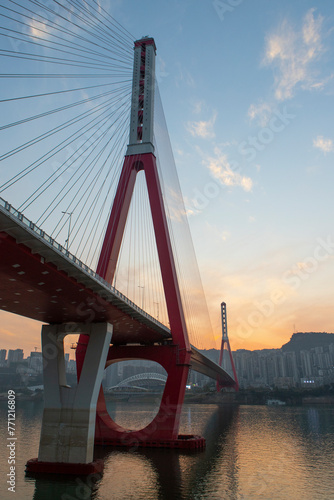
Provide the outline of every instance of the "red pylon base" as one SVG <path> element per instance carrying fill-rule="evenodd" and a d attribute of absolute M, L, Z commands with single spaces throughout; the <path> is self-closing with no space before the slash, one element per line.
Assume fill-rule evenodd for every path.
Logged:
<path fill-rule="evenodd" d="M 101 458 L 89 463 L 80 463 L 48 462 L 38 461 L 38 458 L 34 458 L 29 460 L 26 464 L 26 475 L 43 474 L 49 474 L 72 475 L 79 476 L 83 475 L 96 474 L 102 474 L 104 467 L 104 462 Z"/>
<path fill-rule="evenodd" d="M 166 371 L 168 376 L 158 412 L 151 422 L 144 428 L 140 430 L 128 430 L 116 423 L 111 417 L 108 412 L 102 387 L 99 394 L 96 411 L 95 444 L 127 447 L 140 446 L 146 447 L 193 448 L 202 448 L 205 444 L 205 440 L 198 436 L 179 435 L 179 426 L 189 368 L 190 351 L 182 350 L 177 345 L 169 344 L 167 345 L 141 346 L 110 346 L 106 365 L 116 362 L 117 360 L 144 359 L 159 363 Z M 79 379 L 85 356 L 87 341 L 87 336 L 81 334 L 76 351 L 77 367 L 77 373 Z"/>
<path fill-rule="evenodd" d="M 201 450 L 205 448 L 206 443 L 204 438 L 196 435 L 186 435 L 180 434 L 177 439 L 153 440 L 145 440 L 141 441 L 130 436 L 128 440 L 125 435 L 122 439 L 111 439 L 105 438 L 95 439 L 95 445 L 106 446 L 124 447 L 129 448 L 135 447 L 156 448 L 163 448 L 186 449 L 194 449 Z"/>

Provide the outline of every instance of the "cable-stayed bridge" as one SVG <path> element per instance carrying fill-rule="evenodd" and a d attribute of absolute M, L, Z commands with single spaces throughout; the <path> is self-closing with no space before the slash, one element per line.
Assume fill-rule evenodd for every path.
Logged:
<path fill-rule="evenodd" d="M 19 51 L 3 49 L 2 54 L 12 60 L 33 61 L 53 69 L 57 66 L 84 69 L 85 73 L 51 72 L 3 73 L 3 81 L 52 80 L 65 89 L 44 83 L 45 91 L 13 96 L 11 85 L 4 87 L 8 95 L 1 102 L 9 111 L 7 122 L 1 127 L 8 150 L 1 154 L 3 179 L 0 204 L 1 257 L 0 272 L 2 286 L 0 306 L 3 310 L 44 322 L 42 329 L 45 399 L 39 458 L 28 463 L 29 471 L 88 472 L 100 466 L 92 462 L 94 442 L 99 444 L 183 447 L 203 447 L 203 437 L 178 435 L 180 417 L 189 368 L 196 370 L 217 380 L 218 387 L 237 387 L 236 372 L 233 377 L 199 351 L 201 340 L 205 343 L 210 328 L 183 202 L 155 78 L 156 47 L 153 38 L 145 37 L 135 42 L 134 51 L 129 48 L 130 34 L 93 1 L 73 4 L 70 9 L 66 3 L 56 2 L 57 9 L 46 8 L 36 15 L 25 3 L 10 2 L 11 6 L 1 6 L 1 17 L 11 21 L 0 28 L 24 47 Z M 159 411 L 154 420 L 142 431 L 131 431 L 118 426 L 108 414 L 101 385 L 104 367 L 116 362 L 130 359 L 148 359 L 162 365 L 168 375 Z M 67 386 L 64 364 L 64 337 L 74 333 L 80 334 L 76 355 L 79 381 L 76 389 Z M 68 81 L 98 77 L 108 83 L 72 87 Z M 27 116 L 11 121 L 16 112 L 11 107 L 22 101 L 27 102 Z M 222 351 L 227 341 L 227 329 L 223 334 Z M 56 95 L 57 107 L 49 106 Z M 129 85 L 129 62 L 133 66 Z M 18 33 L 18 26 L 29 28 Z M 20 134 L 11 134 L 12 129 L 20 130 Z"/>
<path fill-rule="evenodd" d="M 171 331 L 156 319 L 148 314 L 83 263 L 7 203 L 0 198 L 1 259 L 0 276 L 2 287 L 1 306 L 2 310 L 47 323 L 58 324 L 69 322 L 68 334 L 78 333 L 74 323 L 86 322 L 111 322 L 113 326 L 113 345 L 166 343 L 172 339 Z M 196 347 L 192 346 L 192 357 L 191 366 L 197 371 L 213 378 L 218 378 L 223 386 L 234 386 L 234 380 L 219 366 L 207 359 Z"/>

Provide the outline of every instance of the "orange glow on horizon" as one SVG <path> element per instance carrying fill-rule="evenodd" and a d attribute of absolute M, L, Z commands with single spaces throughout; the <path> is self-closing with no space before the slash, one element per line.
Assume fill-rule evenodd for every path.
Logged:
<path fill-rule="evenodd" d="M 0 349 L 6 349 L 7 351 L 11 349 L 23 349 L 24 353 L 24 358 L 27 358 L 35 349 L 39 352 L 41 352 L 41 330 L 43 323 L 2 311 L 0 311 L 1 326 L 0 327 Z M 70 349 L 72 343 L 77 341 L 77 335 L 69 335 L 64 339 L 65 351 L 70 353 L 70 359 L 75 359 L 75 351 Z"/>
<path fill-rule="evenodd" d="M 277 322 L 269 319 L 258 328 L 246 327 L 247 323 L 234 318 L 233 311 L 228 311 L 228 332 L 231 348 L 234 351 L 240 349 L 254 350 L 267 349 L 277 349 L 290 340 L 291 336 L 294 332 L 293 327 L 293 318 L 289 316 Z M 0 344 L 0 349 L 23 349 L 25 359 L 33 350 L 41 351 L 41 328 L 43 323 L 1 311 Z M 221 343 L 221 333 L 220 310 L 216 308 L 212 324 L 214 335 L 214 340 L 212 337 L 211 330 L 202 334 L 202 344 L 200 348 L 207 349 L 220 349 Z M 298 331 L 325 331 L 331 333 L 326 324 L 326 320 L 320 321 L 316 315 L 312 319 L 311 314 L 309 318 L 302 326 L 298 321 Z M 69 335 L 65 340 L 65 351 L 70 353 L 70 359 L 75 359 L 75 351 L 71 349 L 71 344 L 77 342 L 77 336 Z"/>

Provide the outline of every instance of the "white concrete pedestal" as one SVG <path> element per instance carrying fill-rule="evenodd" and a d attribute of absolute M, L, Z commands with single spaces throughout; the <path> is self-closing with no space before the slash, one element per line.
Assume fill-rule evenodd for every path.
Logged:
<path fill-rule="evenodd" d="M 45 462 L 77 464 L 87 464 L 93 461 L 94 438 L 96 414 L 96 405 L 112 334 L 112 325 L 105 323 L 97 323 L 93 324 L 76 324 L 74 329 L 73 324 L 51 325 L 42 326 L 42 338 L 44 386 L 44 397 L 45 401 L 39 449 L 38 462 Z M 66 385 L 66 379 L 63 338 L 72 331 L 89 335 L 90 337 L 78 386 L 73 388 Z"/>

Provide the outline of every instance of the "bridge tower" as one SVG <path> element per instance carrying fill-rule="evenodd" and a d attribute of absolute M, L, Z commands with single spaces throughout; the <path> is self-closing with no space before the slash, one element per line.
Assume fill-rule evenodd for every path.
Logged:
<path fill-rule="evenodd" d="M 224 351 L 225 345 L 226 345 L 229 355 L 231 365 L 233 373 L 235 384 L 234 388 L 238 392 L 239 386 L 236 370 L 229 341 L 227 329 L 227 324 L 226 303 L 222 301 L 221 305 L 221 309 L 222 331 L 222 340 L 219 361 L 219 366 L 222 366 Z M 221 391 L 225 386 L 217 380 L 217 391 Z"/>
<path fill-rule="evenodd" d="M 106 366 L 124 359 L 145 359 L 157 362 L 163 366 L 168 375 L 158 414 L 148 426 L 138 432 L 125 429 L 114 422 L 108 414 L 102 387 L 98 399 L 95 438 L 95 444 L 109 444 L 121 446 L 142 446 L 196 448 L 204 446 L 205 440 L 197 436 L 179 436 L 179 424 L 190 363 L 191 351 L 181 298 L 160 181 L 157 167 L 153 141 L 153 130 L 156 46 L 153 38 L 145 37 L 134 43 L 134 58 L 131 113 L 129 141 L 97 268 L 97 273 L 110 284 L 113 282 L 131 200 L 138 172 L 143 171 L 145 175 L 160 267 L 168 314 L 172 340 L 162 342 L 158 345 L 132 345 L 112 345 L 109 349 Z M 81 334 L 76 352 L 77 366 L 79 378 L 85 357 L 87 337 Z"/>

